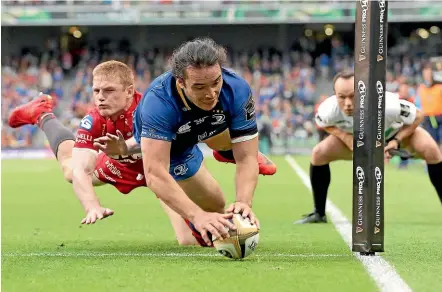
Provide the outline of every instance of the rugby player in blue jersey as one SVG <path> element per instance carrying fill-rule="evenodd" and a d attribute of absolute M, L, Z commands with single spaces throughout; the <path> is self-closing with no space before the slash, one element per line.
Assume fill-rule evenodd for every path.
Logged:
<path fill-rule="evenodd" d="M 184 44 L 175 51 L 171 59 L 172 70 L 156 78 L 147 90 L 134 113 L 134 137 L 116 147 L 110 140 L 102 139 L 97 141 L 97 147 L 110 154 L 116 154 L 117 148 L 119 154 L 132 153 L 141 147 L 145 172 L 146 184 L 158 197 L 165 204 L 176 233 L 180 235 L 183 224 L 183 218 L 200 244 L 204 246 L 212 246 L 210 233 L 216 237 L 229 237 L 226 228 L 235 228 L 229 220 L 233 213 L 240 213 L 259 226 L 259 222 L 252 210 L 252 202 L 261 166 L 266 165 L 276 171 L 276 167 L 273 163 L 258 152 L 258 132 L 255 115 L 254 100 L 249 86 L 245 80 L 222 66 L 226 59 L 226 51 L 210 39 L 197 39 Z M 218 183 L 203 164 L 203 155 L 197 145 L 201 141 L 224 157 L 237 165 L 235 178 L 236 192 L 236 201 L 225 210 L 225 197 Z"/>

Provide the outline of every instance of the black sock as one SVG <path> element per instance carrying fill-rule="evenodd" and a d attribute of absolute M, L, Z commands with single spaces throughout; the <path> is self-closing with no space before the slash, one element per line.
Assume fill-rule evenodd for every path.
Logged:
<path fill-rule="evenodd" d="M 442 162 L 440 162 L 436 164 L 427 164 L 428 168 L 428 173 L 431 181 L 436 190 L 438 195 L 441 202 L 442 204 Z"/>
<path fill-rule="evenodd" d="M 42 117 L 40 123 L 40 127 L 44 132 L 49 142 L 51 149 L 57 158 L 58 147 L 62 142 L 67 140 L 71 140 L 75 141 L 75 137 L 73 133 L 67 128 L 51 113 L 49 113 Z"/>
<path fill-rule="evenodd" d="M 315 211 L 321 216 L 325 215 L 326 202 L 328 189 L 331 180 L 331 176 L 329 164 L 324 165 L 320 166 L 315 166 L 310 163 L 310 177 L 312 188 L 314 200 L 315 207 Z"/>
<path fill-rule="evenodd" d="M 225 151 L 217 151 L 221 156 L 225 158 L 230 160 L 234 160 L 233 152 L 232 150 L 229 150 Z"/>

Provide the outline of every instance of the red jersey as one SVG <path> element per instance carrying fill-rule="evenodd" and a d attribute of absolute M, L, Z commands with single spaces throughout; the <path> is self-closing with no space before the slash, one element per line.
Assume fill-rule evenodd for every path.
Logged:
<path fill-rule="evenodd" d="M 135 91 L 133 101 L 129 109 L 121 114 L 115 122 L 108 118 L 101 116 L 96 108 L 92 109 L 81 121 L 77 133 L 74 147 L 77 148 L 90 149 L 98 152 L 97 148 L 93 146 L 94 139 L 104 136 L 108 133 L 116 135 L 116 131 L 119 130 L 123 135 L 125 139 L 131 138 L 133 134 L 133 113 L 141 99 L 141 94 Z M 129 167 L 132 165 L 137 168 L 141 166 L 142 169 L 142 163 L 141 154 L 133 154 L 135 155 L 121 156 L 112 156 L 112 158 L 122 164 L 124 164 Z"/>

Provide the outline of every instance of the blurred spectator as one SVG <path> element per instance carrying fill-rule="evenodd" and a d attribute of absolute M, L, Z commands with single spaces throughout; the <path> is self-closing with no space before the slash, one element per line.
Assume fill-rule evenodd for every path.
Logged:
<path fill-rule="evenodd" d="M 418 87 L 416 100 L 418 100 L 420 104 L 425 117 L 424 122 L 424 126 L 425 128 L 437 142 L 438 144 L 442 146 L 442 85 L 438 84 L 434 84 L 432 74 L 432 69 L 431 65 L 426 65 L 422 72 L 423 82 Z"/>
<path fill-rule="evenodd" d="M 325 136 L 324 132 L 318 131 L 315 126 L 314 119 L 316 108 L 322 100 L 332 94 L 329 84 L 334 74 L 340 70 L 353 68 L 353 54 L 346 43 L 338 37 L 333 36 L 331 42 L 329 54 L 314 51 L 322 46 L 311 38 L 302 38 L 299 45 L 283 52 L 262 48 L 257 48 L 251 51 L 240 51 L 228 50 L 228 67 L 240 74 L 250 84 L 256 104 L 258 125 L 260 136 L 260 148 L 264 153 L 273 152 L 283 153 L 310 147 Z M 18 130 L 11 130 L 5 125 L 10 110 L 42 92 L 51 94 L 58 102 L 60 106 L 57 110 L 61 119 L 75 132 L 80 120 L 93 105 L 91 84 L 92 71 L 96 64 L 105 60 L 114 59 L 127 63 L 134 70 L 136 91 L 145 92 L 153 79 L 168 69 L 168 61 L 173 48 L 141 49 L 136 50 L 127 42 L 97 40 L 86 44 L 86 47 L 71 51 L 61 49 L 56 37 L 47 40 L 46 51 L 37 53 L 3 58 L 2 75 L 2 147 L 33 146 L 34 134 L 39 131 L 34 127 L 24 127 Z M 414 84 L 421 84 L 421 70 L 428 57 L 420 52 L 425 48 L 420 42 L 414 43 L 405 38 L 398 41 L 398 45 L 389 49 L 386 90 L 399 93 L 400 97 L 411 100 L 415 97 L 418 107 L 422 100 Z M 170 5 L 170 1 L 155 1 L 155 5 Z M 104 6 L 115 2 L 114 0 L 102 2 Z M 44 1 L 34 1 L 33 6 Z M 137 5 L 134 0 L 129 5 Z M 172 1 L 174 5 L 182 2 Z M 82 2 L 87 5 L 90 0 Z"/>

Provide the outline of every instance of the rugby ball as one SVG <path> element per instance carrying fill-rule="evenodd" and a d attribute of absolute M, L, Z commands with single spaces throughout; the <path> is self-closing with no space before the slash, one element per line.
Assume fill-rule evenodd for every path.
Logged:
<path fill-rule="evenodd" d="M 259 240 L 259 231 L 256 225 L 250 222 L 249 218 L 243 218 L 241 214 L 235 214 L 231 220 L 236 227 L 236 230 L 229 230 L 230 237 L 225 239 L 219 239 L 212 237 L 214 247 L 215 247 L 218 252 L 227 257 L 233 259 L 241 259 L 245 258 L 254 252 L 258 244 Z"/>

